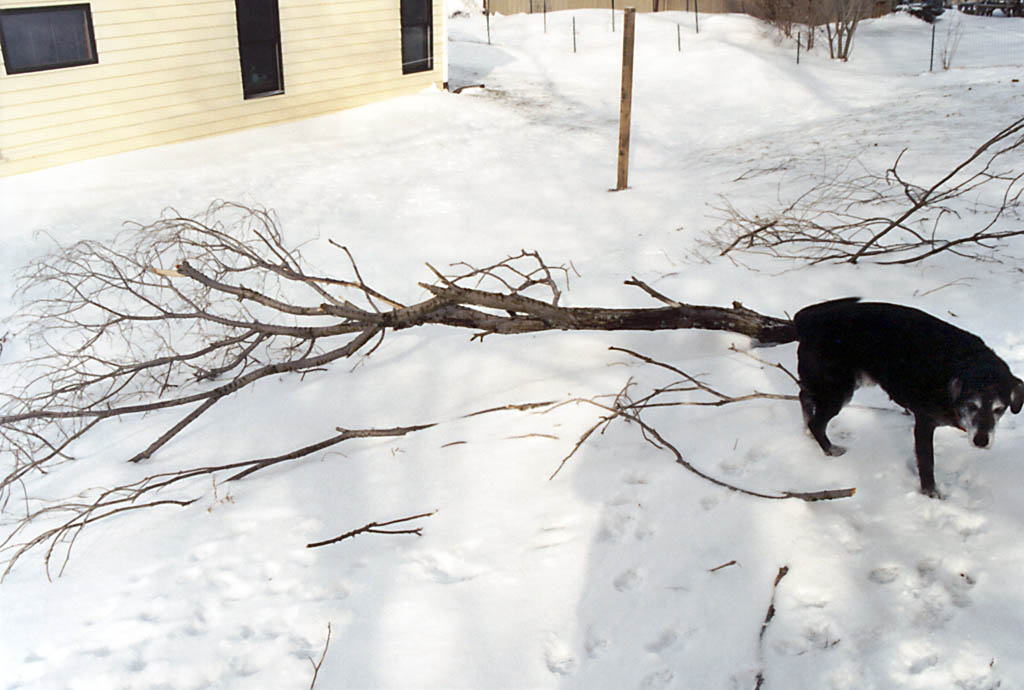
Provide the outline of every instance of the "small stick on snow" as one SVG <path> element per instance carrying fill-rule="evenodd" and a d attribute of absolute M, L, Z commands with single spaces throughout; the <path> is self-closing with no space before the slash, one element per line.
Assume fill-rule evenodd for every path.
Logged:
<path fill-rule="evenodd" d="M 782 566 L 777 573 L 773 586 L 769 605 L 759 636 L 759 656 L 761 664 L 761 668 L 758 672 L 756 678 L 756 684 L 754 690 L 760 690 L 764 682 L 764 652 L 763 647 L 764 639 L 768 625 L 775 615 L 775 599 L 778 586 L 781 580 L 787 575 L 789 570 L 788 566 Z"/>
<path fill-rule="evenodd" d="M 734 559 L 713 568 L 709 569 L 708 573 L 709 572 L 713 573 L 728 567 L 732 566 L 737 565 L 737 561 Z"/>
<path fill-rule="evenodd" d="M 380 528 L 428 517 L 434 515 L 437 511 L 430 512 L 384 522 L 371 522 L 357 529 L 327 540 L 306 544 L 307 548 L 313 548 L 332 544 L 348 538 L 354 537 L 360 534 L 368 533 L 383 534 L 414 534 L 417 536 L 422 536 L 422 528 L 392 530 L 380 529 Z"/>

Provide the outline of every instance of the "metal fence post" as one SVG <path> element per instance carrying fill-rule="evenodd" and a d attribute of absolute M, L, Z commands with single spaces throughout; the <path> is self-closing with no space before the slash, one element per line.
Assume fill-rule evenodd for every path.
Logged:
<path fill-rule="evenodd" d="M 932 29 L 931 34 L 931 47 L 930 58 L 929 71 L 933 71 L 934 62 L 935 42 L 935 37 L 936 29 L 934 21 L 931 26 Z"/>

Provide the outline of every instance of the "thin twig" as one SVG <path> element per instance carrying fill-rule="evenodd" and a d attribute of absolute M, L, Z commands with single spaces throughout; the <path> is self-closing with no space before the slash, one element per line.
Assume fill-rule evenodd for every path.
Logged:
<path fill-rule="evenodd" d="M 328 621 L 327 628 L 327 636 L 321 656 L 318 662 L 313 661 L 312 657 L 307 657 L 313 667 L 313 675 L 310 686 L 310 690 L 313 690 L 321 667 L 325 659 L 331 639 L 331 623 Z"/>
<path fill-rule="evenodd" d="M 782 566 L 779 570 L 774 581 L 769 606 L 763 623 L 760 630 L 759 639 L 759 650 L 760 668 L 756 677 L 756 684 L 754 690 L 760 690 L 764 682 L 764 648 L 763 650 L 764 639 L 768 626 L 775 614 L 775 599 L 779 583 L 789 572 L 788 566 Z"/>
<path fill-rule="evenodd" d="M 684 306 L 679 302 L 666 296 L 656 290 L 634 276 L 631 276 L 630 280 L 624 281 L 625 285 L 638 287 L 654 298 L 672 307 L 679 307 Z"/>
<path fill-rule="evenodd" d="M 778 362 L 770 362 L 759 357 L 747 351 L 741 350 L 736 347 L 735 344 L 730 344 L 729 349 L 731 351 L 744 356 L 771 367 L 778 369 L 787 375 L 795 383 L 799 385 L 799 378 L 795 375 L 787 368 L 782 364 Z"/>

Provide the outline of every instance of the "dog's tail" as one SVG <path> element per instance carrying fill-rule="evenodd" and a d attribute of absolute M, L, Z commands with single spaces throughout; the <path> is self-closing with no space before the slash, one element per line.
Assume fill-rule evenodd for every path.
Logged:
<path fill-rule="evenodd" d="M 797 340 L 801 339 L 802 335 L 813 329 L 824 317 L 828 317 L 835 309 L 845 307 L 860 301 L 861 297 L 847 297 L 815 304 L 806 307 L 797 312 L 793 318 Z"/>

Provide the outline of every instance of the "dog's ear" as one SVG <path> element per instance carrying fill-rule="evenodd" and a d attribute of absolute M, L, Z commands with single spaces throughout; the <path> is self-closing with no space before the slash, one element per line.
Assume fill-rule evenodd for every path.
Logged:
<path fill-rule="evenodd" d="M 955 402 L 959 400 L 959 397 L 962 390 L 962 382 L 959 376 L 951 380 L 948 387 L 951 401 Z"/>
<path fill-rule="evenodd" d="M 1014 414 L 1019 413 L 1024 405 L 1024 382 L 1020 379 L 1016 379 L 1014 388 L 1012 390 L 1011 394 L 1010 409 Z"/>

